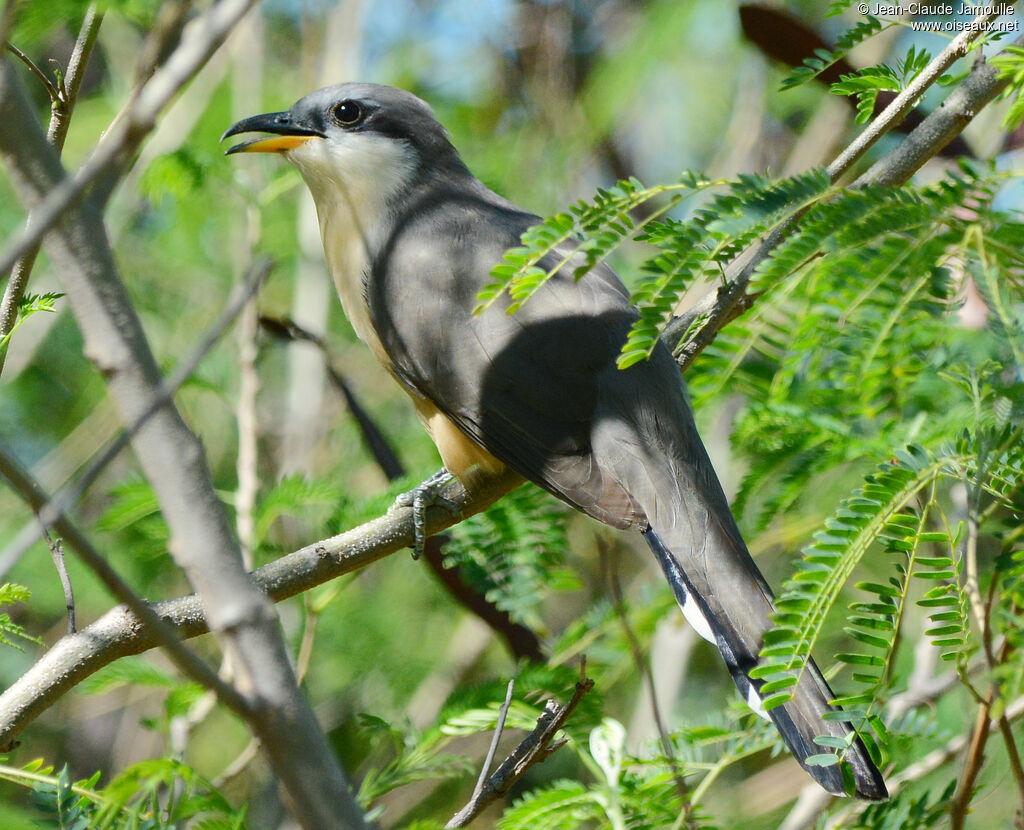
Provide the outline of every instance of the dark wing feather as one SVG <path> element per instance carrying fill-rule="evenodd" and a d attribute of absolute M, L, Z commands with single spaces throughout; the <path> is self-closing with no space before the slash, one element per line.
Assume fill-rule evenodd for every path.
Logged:
<path fill-rule="evenodd" d="M 431 400 L 460 428 L 502 461 L 573 505 L 619 528 L 642 524 L 642 512 L 621 485 L 597 468 L 591 450 L 591 430 L 599 404 L 598 374 L 611 369 L 635 315 L 623 286 L 611 270 L 602 265 L 580 282 L 559 273 L 514 315 L 507 314 L 507 296 L 477 317 L 472 314 L 478 293 L 489 280 L 490 269 L 538 218 L 512 207 L 481 187 L 473 192 L 432 189 L 430 198 L 403 213 L 416 218 L 397 227 L 375 263 L 375 275 L 367 284 L 372 319 L 399 377 L 412 389 Z"/>

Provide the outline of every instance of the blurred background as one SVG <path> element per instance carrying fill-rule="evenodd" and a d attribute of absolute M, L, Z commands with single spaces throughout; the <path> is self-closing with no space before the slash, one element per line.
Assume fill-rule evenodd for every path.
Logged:
<path fill-rule="evenodd" d="M 298 175 L 277 158 L 224 157 L 219 135 L 242 116 L 286 108 L 312 89 L 349 79 L 404 86 L 430 103 L 469 166 L 492 189 L 544 216 L 632 175 L 649 185 L 693 168 L 714 177 L 793 174 L 829 162 L 855 133 L 853 108 L 817 83 L 779 91 L 789 72 L 743 33 L 739 4 L 717 0 L 390 0 L 351 2 L 264 0 L 168 109 L 115 193 L 106 217 L 118 263 L 163 369 L 170 371 L 220 311 L 248 264 L 264 253 L 275 263 L 254 307 L 205 359 L 176 400 L 202 441 L 225 503 L 249 518 L 239 529 L 256 565 L 381 513 L 398 489 L 433 472 L 440 463 L 411 406 L 350 330 L 326 274 L 314 209 Z M 649 755 L 657 737 L 647 692 L 613 603 L 614 582 L 626 597 L 634 633 L 655 664 L 654 683 L 669 729 L 715 721 L 737 695 L 716 656 L 670 612 L 671 599 L 633 540 L 566 513 L 545 495 L 528 490 L 502 513 L 455 534 L 445 550 L 462 564 L 467 579 L 535 634 L 551 672 L 547 688 L 567 687 L 584 652 L 598 684 L 585 725 L 609 715 L 626 725 L 628 750 Z M 367 725 L 366 714 L 395 727 L 399 743 L 437 727 L 452 693 L 479 704 L 500 700 L 521 656 L 439 581 L 429 567 L 400 554 L 278 607 L 309 695 L 347 767 L 356 777 L 398 751 Z M 251 827 L 278 827 L 284 811 L 262 761 L 246 757 L 248 733 L 153 653 L 114 664 L 54 706 L 24 734 L 17 765 L 39 756 L 81 778 L 100 770 L 105 778 L 146 757 L 175 754 L 221 786 L 233 804 L 249 801 Z M 55 313 L 34 315 L 13 339 L 0 381 L 0 435 L 49 492 L 73 478 L 120 426 L 69 312 L 60 300 Z M 166 532 L 150 490 L 125 452 L 83 496 L 74 513 L 138 593 L 155 600 L 188 593 L 188 585 L 165 552 Z M 77 167 L 122 105 L 136 77 L 140 49 L 165 4 L 144 0 L 113 0 L 104 20 L 63 153 L 66 166 Z M 725 771 L 704 804 L 720 826 L 776 827 L 805 780 L 795 765 L 760 754 Z M 776 586 L 788 575 L 793 554 L 872 463 L 853 460 L 764 527 L 754 509 L 739 517 L 762 567 Z M 15 680 L 64 629 L 64 598 L 45 545 L 37 544 L 6 577 L 31 589 L 31 602 L 4 609 L 40 641 L 0 652 L 0 686 Z M 70 0 L 27 0 L 18 5 L 13 41 L 40 65 L 66 61 L 87 4 Z M 384 828 L 451 814 L 464 801 L 475 772 L 398 788 L 382 799 Z M 316 344 L 283 340 L 279 328 L 256 327 L 255 314 L 291 320 L 325 341 L 330 363 L 397 453 L 407 477 L 394 484 L 370 451 Z M 729 435 L 746 400 L 726 389 L 704 398 L 697 419 L 728 493 L 736 492 L 747 462 L 732 455 Z M 964 135 L 975 155 L 1020 171 L 1020 152 L 1004 152 L 1003 103 L 981 113 Z M 917 43 L 937 53 L 947 40 L 896 26 L 852 53 L 856 67 L 881 62 Z M 821 2 L 792 2 L 778 6 L 829 44 L 859 19 L 855 11 L 829 19 Z M 81 627 L 112 604 L 90 573 L 68 557 Z M 33 813 L 22 787 L 0 786 L 0 826 L 29 828 Z M 11 538 L 32 514 L 4 488 L 0 492 L 0 539 Z M 523 789 L 582 773 L 565 751 L 534 771 Z M 0 231 L 14 233 L 25 217 L 7 181 L 0 175 Z M 792 41 L 785 17 L 765 16 L 747 23 L 761 43 Z M 979 806 L 979 826 L 1001 826 L 1013 796 L 999 789 Z M 477 768 L 487 734 L 457 738 L 447 751 L 466 755 Z M 637 278 L 638 250 L 625 246 L 613 262 L 628 285 Z M 34 272 L 32 292 L 60 291 L 44 255 Z M 44 89 L 17 64 L 45 122 L 48 105 Z M 1019 208 L 1021 189 L 1008 187 L 1002 197 L 1005 209 Z M 939 158 L 920 175 L 932 180 L 953 162 Z M 986 774 L 989 785 L 1008 773 L 997 760 Z M 954 732 L 963 713 L 955 699 L 947 704 Z M 935 88 L 922 104 L 927 111 L 946 93 Z M 838 625 L 820 653 L 838 650 Z M 885 139 L 868 162 L 896 141 Z"/>

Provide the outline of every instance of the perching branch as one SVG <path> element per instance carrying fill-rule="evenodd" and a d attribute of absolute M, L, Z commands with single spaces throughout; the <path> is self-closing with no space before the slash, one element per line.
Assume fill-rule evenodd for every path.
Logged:
<path fill-rule="evenodd" d="M 468 804 L 445 825 L 446 829 L 465 827 L 488 806 L 506 793 L 532 766 L 545 760 L 564 744 L 565 740 L 552 742 L 582 698 L 593 688 L 594 681 L 585 676 L 585 668 L 582 677 L 577 683 L 571 700 L 563 707 L 552 701 L 548 701 L 535 729 L 531 732 L 488 779 L 483 788 L 478 788 Z"/>
<path fill-rule="evenodd" d="M 87 677 L 120 657 L 140 653 L 160 645 L 153 629 L 123 605 L 114 608 L 90 626 L 60 640 L 0 696 L 0 746 L 8 745 L 38 716 Z M 357 570 L 412 545 L 414 537 L 411 508 L 400 508 L 337 536 L 307 546 L 270 563 L 251 574 L 253 583 L 271 600 L 277 603 L 335 578 Z M 427 514 L 427 532 L 435 534 L 482 510 L 522 482 L 517 475 L 509 473 L 470 495 L 455 481 L 442 494 L 457 506 L 458 516 L 441 507 L 431 507 Z M 209 632 L 198 596 L 192 595 L 152 604 L 153 611 L 172 628 L 176 637 L 186 639 Z"/>
<path fill-rule="evenodd" d="M 214 488 L 202 446 L 170 401 L 159 408 L 132 442 L 135 453 L 154 491 L 171 534 L 170 552 L 196 589 L 211 628 L 231 661 L 244 708 L 236 708 L 237 701 L 226 699 L 259 739 L 272 768 L 288 794 L 294 815 L 306 828 L 363 828 L 366 823 L 341 767 L 297 685 L 274 611 L 243 570 L 240 550 Z M 55 216 L 50 251 L 84 339 L 86 353 L 103 374 L 111 398 L 124 424 L 133 424 L 160 394 L 163 379 L 115 264 L 102 220 L 102 205 L 69 201 Z M 37 209 L 40 224 L 45 224 L 46 210 L 39 207 L 79 179 L 68 179 L 37 125 L 17 79 L 5 64 L 0 70 L 0 151 L 7 161 L 15 189 L 27 207 Z M 248 6 L 246 0 L 223 0 L 207 14 L 212 31 L 189 36 L 143 89 L 133 106 L 133 116 L 123 122 L 123 149 L 150 128 L 167 99 L 213 51 Z"/>
<path fill-rule="evenodd" d="M 989 103 L 1006 88 L 1010 80 L 998 78 L 997 73 L 988 63 L 978 61 L 967 79 L 901 143 L 855 182 L 854 186 L 875 185 L 898 186 L 903 184 L 956 135 Z M 734 260 L 727 270 L 723 284 L 696 303 L 694 307 L 670 322 L 662 336 L 684 371 L 725 326 L 746 311 L 758 297 L 747 293 L 747 288 L 757 268 L 796 224 L 798 216 L 789 221 L 782 224 Z M 902 116 L 908 101 L 899 95 L 863 133 L 872 138 L 855 140 L 856 154 L 845 151 L 827 168 L 833 180 L 847 170 L 852 161 L 858 158 Z M 962 43 L 952 50 L 959 37 L 921 73 L 933 79 L 939 76 L 932 66 L 948 67 L 966 45 Z M 1016 46 L 1024 46 L 1024 35 L 1012 43 Z M 977 38 L 981 32 L 970 32 Z"/>

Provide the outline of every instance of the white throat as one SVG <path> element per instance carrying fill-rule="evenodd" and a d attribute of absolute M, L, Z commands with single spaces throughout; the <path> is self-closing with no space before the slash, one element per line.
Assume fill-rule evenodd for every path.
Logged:
<path fill-rule="evenodd" d="M 386 366 L 390 364 L 370 319 L 364 285 L 373 259 L 384 243 L 391 226 L 391 206 L 395 197 L 408 188 L 415 169 L 413 150 L 406 142 L 368 133 L 347 133 L 335 139 L 310 139 L 287 153 L 287 158 L 299 170 L 311 192 L 316 206 L 327 264 L 346 315 L 357 334 Z"/>

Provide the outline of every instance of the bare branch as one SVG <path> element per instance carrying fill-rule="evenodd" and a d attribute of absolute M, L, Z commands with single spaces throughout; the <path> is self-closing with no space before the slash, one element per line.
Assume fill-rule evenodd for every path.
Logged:
<path fill-rule="evenodd" d="M 481 769 L 472 797 L 475 799 L 479 797 L 488 779 L 496 752 L 502 736 L 509 708 L 511 704 L 516 679 L 512 678 L 508 683 L 506 697 L 499 710 L 493 737 Z"/>
<path fill-rule="evenodd" d="M 215 691 L 227 706 L 245 708 L 245 702 L 232 687 L 226 686 L 208 666 L 182 644 L 178 635 L 121 578 L 81 531 L 63 515 L 54 524 L 55 529 L 73 547 L 80 558 L 99 578 L 112 594 L 132 610 L 140 620 L 152 627 L 155 643 L 164 647 L 172 661 L 186 674 L 203 685 Z M 31 476 L 4 447 L 0 445 L 0 472 L 12 486 L 37 512 L 47 500 L 46 494 Z M 73 600 L 69 606 L 69 638 L 78 636 L 73 631 Z M 0 747 L 10 747 L 11 741 L 0 741 Z M 64 589 L 70 591 L 69 583 Z"/>
<path fill-rule="evenodd" d="M 67 634 L 73 634 L 76 630 L 76 618 L 73 588 L 66 566 L 62 541 L 59 537 L 55 542 L 44 527 L 43 532 L 62 586 L 65 596 L 66 610 Z"/>
<path fill-rule="evenodd" d="M 0 746 L 9 745 L 32 721 L 81 681 L 120 657 L 143 652 L 160 644 L 154 629 L 125 606 L 118 606 L 88 627 L 55 643 L 27 672 L 0 695 Z M 306 546 L 253 572 L 252 582 L 274 602 L 279 602 L 342 575 L 354 572 L 384 557 L 411 546 L 414 540 L 411 508 L 398 509 L 337 536 Z M 522 482 L 518 476 L 510 473 L 489 482 L 487 488 L 468 494 L 456 481 L 442 494 L 457 506 L 457 516 L 442 507 L 431 507 L 427 514 L 427 533 L 435 534 L 482 510 Z M 152 611 L 172 629 L 178 638 L 187 639 L 209 632 L 199 598 L 192 595 L 152 604 Z M 63 524 L 56 528 L 69 539 Z"/>
<path fill-rule="evenodd" d="M 243 560 L 247 569 L 252 569 L 256 537 L 254 511 L 259 488 L 257 398 L 260 382 L 256 366 L 258 351 L 257 338 L 259 330 L 257 303 L 254 297 L 245 304 L 238 329 L 238 352 L 239 388 L 236 410 L 236 418 L 238 426 L 238 452 L 236 464 L 238 482 L 235 499 L 236 531 L 241 545 Z"/>
<path fill-rule="evenodd" d="M 245 707 L 237 709 L 257 737 L 287 794 L 295 817 L 307 828 L 362 828 L 366 823 L 344 773 L 298 687 L 273 608 L 251 582 L 242 566 L 241 553 L 213 485 L 202 446 L 170 401 L 156 411 L 132 443 L 144 473 L 152 485 L 171 534 L 170 551 L 196 589 L 211 627 L 231 662 Z M 58 215 L 50 249 L 85 342 L 85 351 L 104 376 L 111 397 L 124 424 L 134 424 L 161 394 L 162 378 L 140 322 L 115 265 L 98 205 L 68 205 Z M 68 183 L 57 158 L 34 123 L 16 77 L 4 65 L 0 90 L 0 152 L 7 158 L 15 190 L 33 208 Z M 118 147 L 130 146 L 139 131 L 149 131 L 163 104 L 206 58 L 248 7 L 246 0 L 222 0 L 205 16 L 212 31 L 188 36 L 141 92 L 125 125 L 125 141 Z"/>
<path fill-rule="evenodd" d="M 55 103 L 61 100 L 60 93 L 54 84 L 30 57 L 12 43 L 8 42 L 5 45 L 8 50 L 22 61 L 44 86 L 52 102 Z"/>
<path fill-rule="evenodd" d="M 536 727 L 506 759 L 488 780 L 484 787 L 475 792 L 469 803 L 446 824 L 446 828 L 456 828 L 465 827 L 488 806 L 506 793 L 525 773 L 532 766 L 543 761 L 564 744 L 564 740 L 551 743 L 581 700 L 593 688 L 594 682 L 584 674 L 577 683 L 572 698 L 564 707 L 552 701 L 548 701 L 542 714 L 538 719 Z"/>

